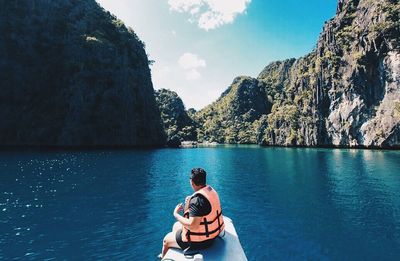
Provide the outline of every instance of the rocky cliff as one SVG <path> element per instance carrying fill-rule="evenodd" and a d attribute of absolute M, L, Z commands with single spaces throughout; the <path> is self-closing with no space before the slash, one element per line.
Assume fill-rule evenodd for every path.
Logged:
<path fill-rule="evenodd" d="M 228 132 L 234 134 L 228 138 L 226 131 L 232 126 L 238 125 L 233 121 L 224 121 L 228 124 L 221 124 L 221 118 L 237 119 L 244 124 L 243 130 L 249 132 L 249 137 L 245 140 L 266 145 L 299 146 L 326 146 L 400 148 L 400 38 L 399 21 L 400 3 L 396 0 L 340 0 L 336 16 L 325 24 L 315 50 L 309 54 L 297 60 L 293 59 L 270 64 L 261 72 L 257 79 L 246 78 L 250 83 L 249 91 L 255 85 L 264 87 L 258 92 L 250 92 L 250 96 L 265 97 L 267 103 L 272 105 L 270 112 L 263 107 L 253 108 L 255 117 L 248 121 L 240 119 L 249 111 L 235 110 L 236 102 L 226 106 L 223 97 L 197 114 L 201 121 L 204 114 L 211 116 L 205 122 L 203 130 L 206 134 L 213 132 L 216 141 L 240 143 L 239 132 Z M 230 87 L 223 96 L 228 96 L 234 88 Z M 214 124 L 211 132 L 207 127 L 207 123 Z M 246 125 L 245 122 L 253 122 L 252 126 Z M 257 97 L 245 97 L 252 100 Z M 216 114 L 214 108 L 219 108 Z M 240 98 L 238 104 L 243 103 Z"/>
<path fill-rule="evenodd" d="M 204 141 L 224 143 L 239 143 L 243 144 L 256 143 L 257 139 L 255 132 L 259 126 L 258 121 L 261 116 L 270 112 L 272 104 L 268 99 L 267 93 L 262 83 L 256 79 L 242 76 L 235 79 L 231 85 L 221 96 L 218 100 L 195 114 L 194 118 L 200 127 L 198 130 L 198 137 L 199 141 Z"/>
<path fill-rule="evenodd" d="M 132 30 L 115 17 L 101 8 L 94 0 L 20 0 L 16 1 L 0 0 L 0 145 L 29 145 L 74 146 L 119 145 L 127 146 L 144 145 L 158 145 L 164 143 L 159 111 L 156 105 L 147 56 L 143 44 Z"/>
<path fill-rule="evenodd" d="M 193 141 L 197 140 L 196 124 L 185 109 L 184 105 L 181 99 L 177 94 L 178 93 L 165 89 L 160 89 L 155 92 L 156 100 L 158 106 L 161 113 L 161 117 L 163 124 L 164 129 L 167 137 L 167 145 L 175 147 L 175 146 L 179 146 L 182 141 Z"/>

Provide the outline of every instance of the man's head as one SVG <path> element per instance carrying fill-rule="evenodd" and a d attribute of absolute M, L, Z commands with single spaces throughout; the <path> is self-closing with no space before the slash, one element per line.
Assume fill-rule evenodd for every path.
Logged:
<path fill-rule="evenodd" d="M 190 178 L 192 182 L 193 187 L 202 187 L 206 185 L 206 172 L 204 169 L 200 168 L 193 168 L 191 172 L 191 176 Z"/>

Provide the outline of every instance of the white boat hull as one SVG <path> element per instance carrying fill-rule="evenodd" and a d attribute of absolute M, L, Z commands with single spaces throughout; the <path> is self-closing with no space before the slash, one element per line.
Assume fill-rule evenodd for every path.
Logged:
<path fill-rule="evenodd" d="M 196 255 L 185 256 L 182 250 L 173 248 L 169 249 L 166 255 L 162 260 L 165 261 L 204 261 L 248 261 L 242 247 L 232 221 L 229 217 L 224 216 L 225 230 L 225 234 L 223 231 L 220 236 L 216 239 L 211 247 L 203 250 L 198 250 Z"/>

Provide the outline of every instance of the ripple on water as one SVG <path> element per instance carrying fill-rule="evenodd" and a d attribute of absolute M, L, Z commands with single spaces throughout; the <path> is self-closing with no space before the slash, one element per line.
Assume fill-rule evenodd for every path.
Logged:
<path fill-rule="evenodd" d="M 183 197 L 191 192 L 188 183 L 187 174 L 193 166 L 202 166 L 206 168 L 210 182 L 219 191 L 225 213 L 233 219 L 241 241 L 249 260 L 277 259 L 284 260 L 293 258 L 318 260 L 333 259 L 378 259 L 382 257 L 394 258 L 400 256 L 400 168 L 399 153 L 394 152 L 382 153 L 334 150 L 250 149 L 239 147 L 233 148 L 182 150 L 159 150 L 98 152 L 40 153 L 0 154 L 0 172 L 2 176 L 0 200 L 0 259 L 44 260 L 77 259 L 132 259 L 139 253 L 144 260 L 152 260 L 160 250 L 161 240 L 173 224 L 172 209 Z"/>

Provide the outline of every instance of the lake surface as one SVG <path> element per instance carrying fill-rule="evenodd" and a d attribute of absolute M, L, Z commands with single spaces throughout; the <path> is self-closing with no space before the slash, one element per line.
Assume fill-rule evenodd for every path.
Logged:
<path fill-rule="evenodd" d="M 241 243 L 249 260 L 400 260 L 400 151 L 262 148 L 255 146 L 226 146 L 215 148 L 135 150 L 74 152 L 2 151 L 0 157 L 0 259 L 47 260 L 55 259 L 82 260 L 108 259 L 153 260 L 160 251 L 163 236 L 170 230 L 174 220 L 172 212 L 176 204 L 192 193 L 188 178 L 192 167 L 204 167 L 208 174 L 208 181 L 219 193 L 225 215 L 233 219 Z"/>

